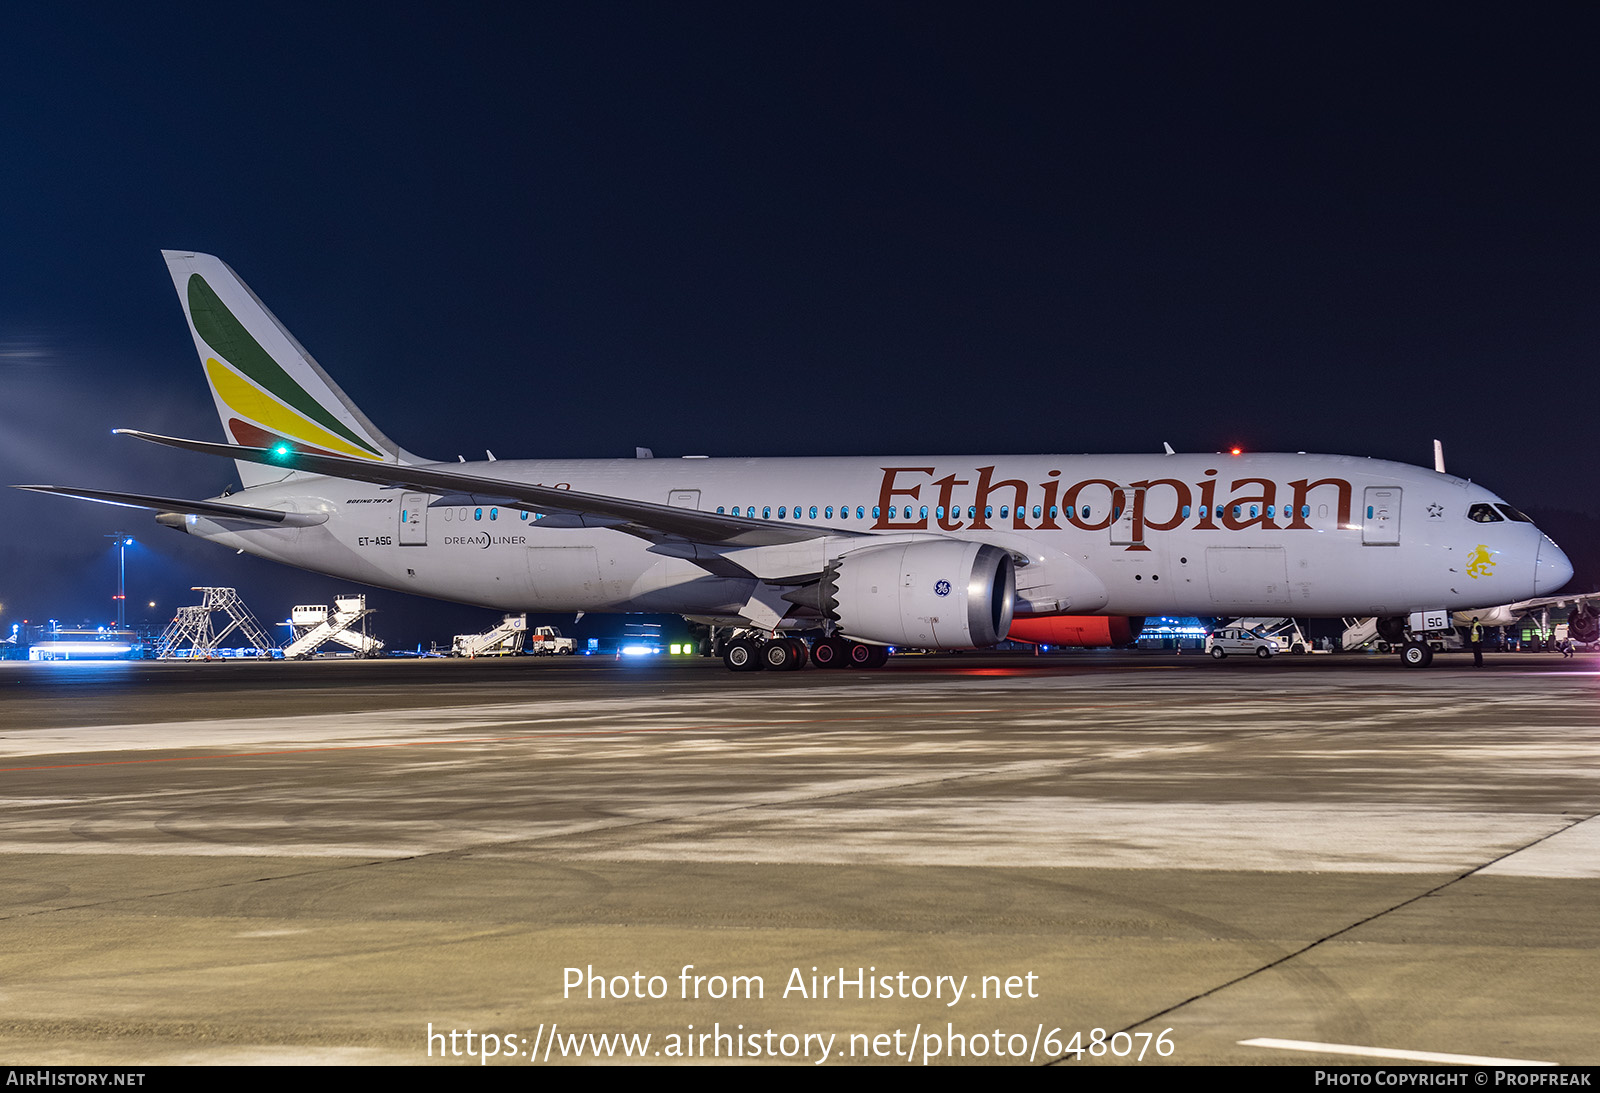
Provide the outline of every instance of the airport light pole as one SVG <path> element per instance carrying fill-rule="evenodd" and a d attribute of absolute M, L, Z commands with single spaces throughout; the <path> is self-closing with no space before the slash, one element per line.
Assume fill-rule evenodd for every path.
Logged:
<path fill-rule="evenodd" d="M 117 613 L 117 630 L 125 629 L 125 557 L 126 547 L 134 542 L 132 537 L 122 531 L 106 537 L 113 538 L 119 553 L 119 563 L 118 584 L 116 597 Z"/>

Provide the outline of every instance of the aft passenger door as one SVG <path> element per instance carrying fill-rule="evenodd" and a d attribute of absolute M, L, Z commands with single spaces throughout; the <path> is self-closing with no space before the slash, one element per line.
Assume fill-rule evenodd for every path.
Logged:
<path fill-rule="evenodd" d="M 407 493 L 402 495 L 399 517 L 399 545 L 426 545 L 426 518 L 428 503 L 428 494 Z"/>

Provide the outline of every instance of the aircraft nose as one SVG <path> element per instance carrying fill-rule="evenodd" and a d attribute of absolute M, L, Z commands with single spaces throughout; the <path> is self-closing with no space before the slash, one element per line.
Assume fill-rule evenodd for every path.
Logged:
<path fill-rule="evenodd" d="M 1573 576 L 1573 568 L 1570 561 L 1563 551 L 1548 537 L 1544 537 L 1540 545 L 1536 556 L 1534 582 L 1535 596 L 1551 594 L 1562 588 Z"/>

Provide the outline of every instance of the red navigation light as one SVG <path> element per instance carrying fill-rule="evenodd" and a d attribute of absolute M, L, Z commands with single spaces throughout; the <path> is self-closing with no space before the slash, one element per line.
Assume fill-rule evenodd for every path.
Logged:
<path fill-rule="evenodd" d="M 1237 456 L 1241 454 L 1242 449 L 1236 447 L 1232 447 L 1230 451 L 1232 455 Z"/>

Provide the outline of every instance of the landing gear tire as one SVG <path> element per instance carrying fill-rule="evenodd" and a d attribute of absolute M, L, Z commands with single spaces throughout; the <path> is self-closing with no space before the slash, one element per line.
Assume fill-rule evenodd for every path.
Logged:
<path fill-rule="evenodd" d="M 1227 655 L 1224 649 L 1219 646 L 1213 648 L 1211 651 L 1211 656 L 1218 661 L 1223 660 Z"/>
<path fill-rule="evenodd" d="M 805 667 L 810 659 L 809 648 L 803 640 L 796 638 L 784 639 L 790 644 L 794 651 L 793 666 L 792 670 L 799 670 Z"/>
<path fill-rule="evenodd" d="M 1409 668 L 1424 668 L 1429 666 L 1433 658 L 1433 649 L 1424 641 L 1410 641 L 1404 647 L 1401 654 L 1404 665 Z"/>
<path fill-rule="evenodd" d="M 777 639 L 766 644 L 760 651 L 760 657 L 766 669 L 777 671 L 790 671 L 797 670 L 804 666 L 807 654 L 805 645 L 796 639 Z"/>
<path fill-rule="evenodd" d="M 885 647 L 851 642 L 846 648 L 846 660 L 851 668 L 876 669 L 882 667 L 888 659 L 888 652 Z"/>
<path fill-rule="evenodd" d="M 818 668 L 825 669 L 841 668 L 847 666 L 846 652 L 848 643 L 838 638 L 825 638 L 817 641 L 812 646 L 810 655 L 813 662 Z"/>
<path fill-rule="evenodd" d="M 760 654 L 762 651 L 756 642 L 745 639 L 737 639 L 727 644 L 723 656 L 727 668 L 732 671 L 743 672 L 760 670 L 765 666 Z"/>

